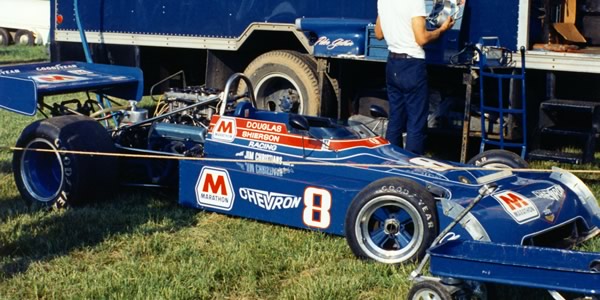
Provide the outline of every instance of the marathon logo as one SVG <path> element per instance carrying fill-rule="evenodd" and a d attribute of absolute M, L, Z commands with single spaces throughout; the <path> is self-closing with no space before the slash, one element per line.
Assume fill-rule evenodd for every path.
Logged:
<path fill-rule="evenodd" d="M 277 193 L 269 192 L 261 190 L 246 188 L 239 188 L 239 194 L 241 198 L 262 208 L 269 211 L 286 209 L 297 208 L 302 201 L 302 197 L 292 195 Z"/>
<path fill-rule="evenodd" d="M 199 178 L 196 185 L 196 196 L 198 205 L 224 210 L 231 210 L 235 197 L 232 184 L 227 170 L 223 169 L 204 167 L 201 171 Z"/>
<path fill-rule="evenodd" d="M 77 76 L 64 75 L 58 74 L 46 74 L 48 75 L 43 75 L 33 76 L 31 77 L 34 81 L 42 83 L 59 83 L 72 82 L 86 80 L 86 78 Z"/>
<path fill-rule="evenodd" d="M 515 192 L 508 191 L 493 195 L 493 197 L 500 203 L 503 208 L 517 223 L 521 224 L 529 222 L 540 217 L 540 214 L 537 208 L 531 200 Z"/>
<path fill-rule="evenodd" d="M 235 119 L 225 117 L 221 117 L 217 122 L 214 128 L 212 135 L 213 139 L 226 142 L 230 142 L 234 141 L 237 133 L 236 122 L 235 124 Z"/>
<path fill-rule="evenodd" d="M 536 197 L 546 199 L 552 200 L 556 202 L 563 200 L 565 197 L 565 192 L 563 188 L 558 185 L 554 185 L 546 189 L 538 190 L 532 192 Z"/>

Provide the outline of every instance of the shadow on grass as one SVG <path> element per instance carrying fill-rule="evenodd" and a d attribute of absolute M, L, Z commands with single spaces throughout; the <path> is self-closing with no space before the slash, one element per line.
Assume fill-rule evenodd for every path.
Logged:
<path fill-rule="evenodd" d="M 0 160 L 0 173 L 12 173 L 12 162 L 8 160 Z"/>
<path fill-rule="evenodd" d="M 186 227 L 194 225 L 197 210 L 179 207 L 173 193 L 161 193 L 157 195 L 156 190 L 149 191 L 129 190 L 108 201 L 57 211 L 46 212 L 42 211 L 32 211 L 17 197 L 0 201 L 0 216 L 5 226 L 10 226 L 10 233 L 6 233 L 0 246 L 0 256 L 11 257 L 10 261 L 0 266 L 0 278 L 10 278 L 26 272 L 32 263 L 41 262 L 47 262 L 59 257 L 68 255 L 76 250 L 95 246 L 110 238 L 121 235 L 147 235 L 159 231 L 174 232 Z"/>

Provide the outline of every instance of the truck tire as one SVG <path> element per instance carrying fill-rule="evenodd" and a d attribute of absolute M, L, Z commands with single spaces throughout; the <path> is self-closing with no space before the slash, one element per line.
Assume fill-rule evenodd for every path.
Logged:
<path fill-rule="evenodd" d="M 478 167 L 487 168 L 497 168 L 520 169 L 524 169 L 529 167 L 528 163 L 518 155 L 512 152 L 505 150 L 497 149 L 492 150 L 488 150 L 478 154 L 469 160 L 467 163 Z"/>
<path fill-rule="evenodd" d="M 114 188 L 114 183 L 117 177 L 117 158 L 109 156 L 66 153 L 57 151 L 74 151 L 111 153 L 115 152 L 114 144 L 109 134 L 104 127 L 89 117 L 70 115 L 41 120 L 31 124 L 24 129 L 16 144 L 17 149 L 13 155 L 13 169 L 16 185 L 22 196 L 28 205 L 46 209 L 58 208 L 85 203 L 92 198 L 102 195 Z M 45 151 L 28 151 L 26 150 L 40 149 Z"/>
<path fill-rule="evenodd" d="M 10 44 L 11 40 L 11 36 L 7 30 L 3 28 L 0 28 L 0 46 L 7 46 Z"/>
<path fill-rule="evenodd" d="M 33 46 L 35 43 L 35 38 L 32 32 L 27 30 L 18 30 L 16 31 L 14 40 L 15 44 L 19 45 L 28 46 Z"/>
<path fill-rule="evenodd" d="M 438 227 L 437 212 L 434 199 L 422 186 L 410 180 L 402 178 L 384 178 L 371 183 L 360 192 L 353 200 L 346 214 L 345 223 L 345 229 L 346 239 L 353 253 L 360 258 L 369 259 L 388 264 L 399 264 L 407 262 L 413 262 L 422 258 L 437 235 Z"/>
<path fill-rule="evenodd" d="M 317 115 L 321 114 L 321 101 L 319 93 L 318 78 L 316 70 L 316 63 L 311 63 L 309 58 L 303 54 L 295 51 L 276 50 L 262 54 L 253 60 L 247 67 L 244 72 L 253 83 L 258 108 L 273 111 L 282 111 L 310 115 Z M 245 88 L 245 86 L 240 85 L 240 89 Z"/>

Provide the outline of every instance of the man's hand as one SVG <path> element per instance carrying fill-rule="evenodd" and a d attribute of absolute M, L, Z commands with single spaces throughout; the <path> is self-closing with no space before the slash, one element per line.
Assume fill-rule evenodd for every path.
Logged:
<path fill-rule="evenodd" d="M 455 23 L 455 21 L 453 17 L 449 16 L 440 27 L 440 29 L 443 33 L 444 32 L 452 28 Z"/>
<path fill-rule="evenodd" d="M 452 17 L 448 17 L 442 25 L 437 29 L 429 32 L 426 28 L 426 24 L 425 17 L 420 16 L 418 17 L 412 17 L 412 26 L 413 32 L 415 36 L 415 40 L 419 46 L 423 46 L 428 43 L 439 38 L 441 34 L 450 29 L 451 29 L 454 24 L 454 20 Z"/>

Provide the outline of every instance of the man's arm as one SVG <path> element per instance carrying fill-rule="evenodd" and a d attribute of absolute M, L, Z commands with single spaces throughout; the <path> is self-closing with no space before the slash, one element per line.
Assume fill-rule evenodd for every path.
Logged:
<path fill-rule="evenodd" d="M 380 18 L 378 15 L 377 18 L 375 25 L 374 31 L 376 39 L 381 40 L 384 38 L 384 35 L 381 27 Z"/>
<path fill-rule="evenodd" d="M 426 28 L 426 23 L 425 17 L 422 16 L 418 17 L 412 17 L 412 27 L 416 42 L 419 46 L 423 46 L 428 43 L 437 39 L 441 36 L 442 33 L 450 29 L 454 24 L 454 20 L 452 17 L 448 17 L 444 23 L 438 28 L 432 31 L 428 31 Z"/>

